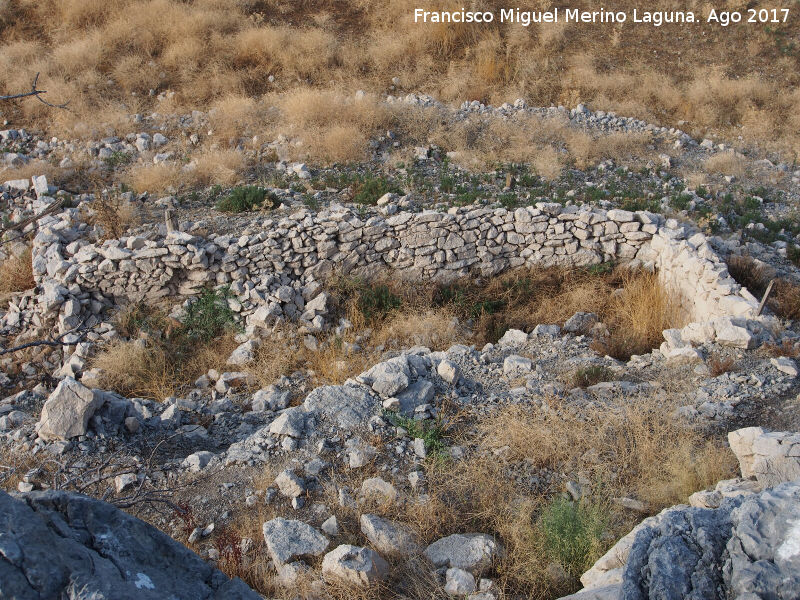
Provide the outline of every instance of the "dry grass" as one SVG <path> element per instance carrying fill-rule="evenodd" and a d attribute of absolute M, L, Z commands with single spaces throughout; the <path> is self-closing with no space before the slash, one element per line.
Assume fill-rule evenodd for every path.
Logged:
<path fill-rule="evenodd" d="M 617 495 L 632 494 L 646 503 L 652 512 L 685 500 L 690 494 L 732 474 L 735 470 L 734 457 L 721 445 L 714 444 L 701 432 L 688 427 L 670 416 L 674 406 L 664 398 L 654 398 L 650 401 L 638 401 L 634 404 L 621 403 L 619 407 L 605 406 L 573 412 L 567 406 L 557 406 L 555 412 L 535 413 L 519 408 L 513 408 L 479 426 L 486 436 L 486 443 L 495 448 L 509 445 L 507 460 L 526 460 L 538 468 L 567 472 L 583 471 L 592 481 L 602 485 L 603 492 Z"/>
<path fill-rule="evenodd" d="M 800 152 L 795 131 L 800 129 L 797 49 L 788 45 L 800 18 L 793 10 L 788 22 L 769 30 L 744 25 L 725 28 L 706 24 L 685 26 L 677 37 L 674 27 L 599 27 L 590 24 L 544 25 L 493 24 L 488 26 L 413 24 L 414 2 L 405 0 L 388 5 L 374 0 L 350 0 L 307 3 L 200 0 L 190 3 L 173 0 L 128 0 L 112 3 L 95 0 L 16 0 L 6 4 L 0 60 L 0 87 L 9 92 L 27 89 L 37 71 L 50 100 L 70 100 L 71 111 L 53 111 L 36 102 L 17 102 L 8 112 L 12 119 L 28 127 L 44 125 L 55 132 L 93 136 L 130 132 L 129 113 L 176 113 L 205 108 L 234 96 L 245 109 L 244 125 L 263 128 L 275 118 L 255 106 L 266 94 L 290 102 L 298 90 L 363 89 L 378 93 L 390 91 L 391 78 L 400 78 L 400 92 L 421 90 L 449 100 L 478 99 L 498 104 L 521 96 L 538 105 L 589 103 L 593 107 L 674 125 L 681 120 L 690 122 L 696 136 L 710 132 L 736 140 L 737 136 L 786 153 L 789 160 Z M 303 132 L 304 151 L 313 156 L 355 156 L 363 122 L 330 124 L 312 135 Z M 221 138 L 245 135 L 231 126 L 237 119 L 215 126 Z M 500 0 L 487 0 L 480 5 L 489 11 L 507 7 Z M 704 15 L 708 8 L 697 0 L 686 7 Z M 636 4 L 623 0 L 615 10 L 629 10 Z M 592 10 L 591 2 L 581 0 L 573 7 Z M 674 8 L 669 3 L 659 2 L 648 8 Z M 159 99 L 159 92 L 174 91 L 170 99 Z M 351 140 L 351 146 L 341 150 L 337 143 Z"/>
<path fill-rule="evenodd" d="M 775 276 L 775 271 L 768 265 L 748 255 L 733 255 L 727 258 L 727 264 L 730 275 L 741 285 L 745 286 L 751 293 L 758 297 L 763 296 L 771 279 Z M 775 278 L 771 294 L 766 305 L 779 317 L 787 319 L 800 319 L 800 285 L 790 280 L 782 278 Z"/>
<path fill-rule="evenodd" d="M 109 198 L 100 196 L 92 204 L 86 221 L 100 229 L 100 240 L 117 239 L 122 237 L 129 228 L 139 224 L 140 220 L 137 209 L 132 203 L 116 197 Z"/>
<path fill-rule="evenodd" d="M 710 356 L 706 363 L 711 377 L 717 377 L 725 373 L 733 370 L 735 366 L 735 359 L 730 356 L 723 356 L 715 353 Z"/>
<path fill-rule="evenodd" d="M 733 152 L 722 152 L 709 157 L 704 164 L 705 170 L 709 173 L 736 177 L 741 178 L 746 175 L 746 170 L 747 162 L 745 158 Z"/>
<path fill-rule="evenodd" d="M 164 349 L 157 345 L 148 345 L 140 340 L 117 342 L 102 351 L 93 361 L 93 366 L 102 370 L 101 382 L 104 388 L 113 390 L 128 397 L 144 397 L 160 401 L 176 392 L 175 372 Z"/>
<path fill-rule="evenodd" d="M 168 191 L 174 192 L 217 184 L 230 186 L 243 179 L 248 165 L 242 152 L 230 150 L 208 150 L 195 153 L 188 164 L 180 166 L 173 163 L 143 164 L 136 165 L 127 172 L 125 178 L 128 184 L 138 193 Z"/>
<path fill-rule="evenodd" d="M 33 275 L 31 249 L 26 249 L 18 254 L 10 256 L 0 263 L 0 294 L 5 294 L 24 291 L 34 287 L 35 283 Z"/>
<path fill-rule="evenodd" d="M 658 279 L 658 275 L 649 273 L 633 275 L 629 273 L 624 276 L 623 283 L 620 291 L 612 296 L 607 316 L 604 320 L 611 334 L 592 345 L 595 350 L 619 359 L 626 359 L 635 354 L 644 354 L 661 343 L 663 329 L 684 326 L 678 299 L 670 295 Z"/>
<path fill-rule="evenodd" d="M 768 303 L 771 309 L 779 316 L 783 318 L 795 320 L 800 319 L 800 285 L 785 279 L 777 279 L 775 282 L 772 295 Z"/>
<path fill-rule="evenodd" d="M 613 497 L 633 496 L 644 502 L 652 513 L 678 502 L 684 502 L 689 495 L 735 473 L 737 461 L 721 442 L 708 440 L 704 433 L 684 427 L 670 416 L 671 403 L 655 399 L 615 407 L 603 406 L 574 413 L 564 405 L 545 413 L 519 407 L 507 409 L 477 425 L 483 438 L 479 449 L 490 450 L 508 446 L 502 456 L 506 464 L 523 464 L 528 468 L 567 474 L 574 478 L 579 473 L 592 482 L 587 503 L 606 513 L 606 531 L 614 537 L 625 533 L 630 526 L 632 516 L 610 502 Z M 478 530 L 498 533 L 507 546 L 507 556 L 496 569 L 503 589 L 535 598 L 549 598 L 570 591 L 548 576 L 549 558 L 535 517 L 561 485 L 533 492 L 517 487 L 509 480 L 503 465 L 489 453 L 486 458 L 477 458 L 428 476 L 435 494 L 452 494 L 453 481 L 460 481 L 462 506 L 452 507 L 464 518 L 479 520 Z M 582 568 L 587 567 L 604 550 L 600 546 L 588 557 Z"/>
<path fill-rule="evenodd" d="M 581 168 L 596 164 L 601 160 L 610 159 L 621 165 L 638 166 L 654 154 L 651 148 L 652 140 L 650 135 L 638 133 L 619 133 L 592 135 L 572 128 L 565 117 L 544 117 L 529 115 L 516 117 L 510 121 L 502 121 L 494 118 L 472 117 L 460 123 L 441 125 L 437 124 L 428 130 L 427 137 L 420 136 L 420 142 L 431 141 L 448 151 L 457 152 L 456 162 L 465 168 L 486 167 L 499 163 L 529 163 L 536 173 L 546 179 L 554 179 L 570 163 Z"/>

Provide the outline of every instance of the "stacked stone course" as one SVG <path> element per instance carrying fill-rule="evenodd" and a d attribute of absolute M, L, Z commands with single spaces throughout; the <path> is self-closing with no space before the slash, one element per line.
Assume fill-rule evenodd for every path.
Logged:
<path fill-rule="evenodd" d="M 77 216 L 67 211 L 43 226 L 34 240 L 34 271 L 39 283 L 49 287 L 54 304 L 63 297 L 62 309 L 71 297 L 92 310 L 104 302 L 125 303 L 171 296 L 191 296 L 207 285 L 231 284 L 246 314 L 274 301 L 277 289 L 289 287 L 308 297 L 296 302 L 298 312 L 312 296 L 305 286 L 337 272 L 368 277 L 387 270 L 404 279 L 447 281 L 470 275 L 488 276 L 521 266 L 587 266 L 613 260 L 657 270 L 666 286 L 680 295 L 688 321 L 706 321 L 720 316 L 751 317 L 758 305 L 752 296 L 735 282 L 702 233 L 693 234 L 675 221 L 646 211 L 605 210 L 588 206 L 564 206 L 554 203 L 542 203 L 512 210 L 501 208 L 454 208 L 446 213 L 430 211 L 364 218 L 341 206 L 315 213 L 305 210 L 283 216 L 274 215 L 260 223 L 259 231 L 239 236 L 210 234 L 205 238 L 178 231 L 163 235 L 154 232 L 90 245 L 69 220 Z M 81 311 L 74 304 L 68 308 L 72 318 Z"/>

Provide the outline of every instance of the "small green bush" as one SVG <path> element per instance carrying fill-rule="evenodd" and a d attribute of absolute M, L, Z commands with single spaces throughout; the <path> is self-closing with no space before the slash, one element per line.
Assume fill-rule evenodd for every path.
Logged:
<path fill-rule="evenodd" d="M 800 266 L 800 246 L 791 243 L 787 245 L 787 257 L 795 266 Z"/>
<path fill-rule="evenodd" d="M 382 318 L 401 306 L 401 299 L 397 296 L 385 285 L 378 285 L 373 287 L 371 286 L 361 289 L 358 298 L 358 307 L 364 317 L 367 321 L 377 318 Z"/>
<path fill-rule="evenodd" d="M 391 181 L 383 177 L 366 176 L 353 184 L 354 191 L 353 200 L 354 203 L 365 205 L 375 205 L 382 196 L 389 192 L 398 194 L 403 193 L 401 189 Z"/>
<path fill-rule="evenodd" d="M 207 342 L 230 330 L 237 329 L 235 314 L 228 305 L 228 300 L 231 296 L 230 290 L 226 287 L 219 290 L 207 289 L 193 302 L 188 307 L 186 317 L 183 322 L 182 332 L 187 338 Z"/>
<path fill-rule="evenodd" d="M 601 537 L 606 527 L 607 513 L 601 506 L 582 501 L 577 503 L 557 497 L 542 512 L 538 520 L 538 526 L 543 535 L 545 549 L 551 559 L 559 562 L 570 575 L 577 577 L 590 567 L 601 554 L 602 548 Z"/>
<path fill-rule="evenodd" d="M 277 197 L 272 193 L 258 186 L 240 186 L 233 189 L 228 196 L 217 202 L 216 209 L 225 212 L 239 213 L 252 210 L 257 207 L 266 208 L 274 208 L 278 203 Z"/>
<path fill-rule="evenodd" d="M 440 455 L 444 452 L 445 446 L 443 439 L 445 434 L 443 428 L 439 423 L 415 420 L 396 413 L 387 412 L 384 416 L 396 427 L 401 427 L 406 430 L 411 438 L 419 438 L 423 439 L 426 451 L 431 455 Z"/>
<path fill-rule="evenodd" d="M 127 165 L 133 160 L 133 156 L 131 154 L 121 151 L 113 151 L 110 157 L 104 159 L 104 163 L 111 168 L 115 168 Z"/>

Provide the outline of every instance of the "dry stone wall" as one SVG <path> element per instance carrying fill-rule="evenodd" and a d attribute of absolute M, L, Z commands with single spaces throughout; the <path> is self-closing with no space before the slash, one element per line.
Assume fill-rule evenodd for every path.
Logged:
<path fill-rule="evenodd" d="M 733 281 L 723 263 L 700 232 L 693 235 L 675 221 L 652 213 L 542 203 L 514 210 L 481 208 L 453 208 L 447 213 L 429 211 L 364 218 L 341 206 L 315 213 L 304 211 L 266 219 L 240 236 L 224 235 L 194 236 L 184 232 L 132 236 L 91 245 L 81 237 L 76 215 L 67 211 L 45 223 L 34 240 L 34 273 L 56 307 L 60 306 L 62 324 L 66 326 L 63 304 L 67 304 L 67 319 L 87 310 L 93 312 L 110 299 L 117 303 L 195 294 L 206 285 L 230 284 L 242 305 L 237 308 L 247 314 L 265 305 L 286 309 L 288 303 L 295 303 L 286 316 L 300 315 L 325 277 L 334 272 L 367 276 L 389 269 L 399 277 L 421 280 L 451 280 L 471 274 L 492 275 L 520 266 L 584 266 L 615 260 L 657 269 L 664 283 L 681 296 L 688 321 L 705 321 L 721 316 L 750 317 L 756 309 L 755 299 Z"/>

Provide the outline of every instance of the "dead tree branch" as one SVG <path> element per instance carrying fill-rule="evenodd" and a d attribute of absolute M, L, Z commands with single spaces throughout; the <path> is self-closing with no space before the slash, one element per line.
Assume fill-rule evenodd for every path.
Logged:
<path fill-rule="evenodd" d="M 19 99 L 29 97 L 33 97 L 45 105 L 53 108 L 66 109 L 69 102 L 67 102 L 60 104 L 53 104 L 40 97 L 48 92 L 45 90 L 37 89 L 37 85 L 40 73 L 37 73 L 33 81 L 31 91 L 18 94 L 0 96 L 0 101 L 5 101 Z"/>
<path fill-rule="evenodd" d="M 30 224 L 36 222 L 40 219 L 55 212 L 62 207 L 64 203 L 64 199 L 59 199 L 51 204 L 41 212 L 20 222 L 4 228 L 0 228 L 0 236 L 9 231 L 18 230 L 22 230 Z"/>
<path fill-rule="evenodd" d="M 20 345 L 5 349 L 0 349 L 0 356 L 17 352 L 28 348 L 44 346 L 51 347 L 71 346 L 81 342 L 95 326 L 88 326 L 83 322 L 77 327 L 49 339 L 32 341 Z M 73 335 L 77 335 L 78 338 L 66 340 L 67 336 Z"/>

